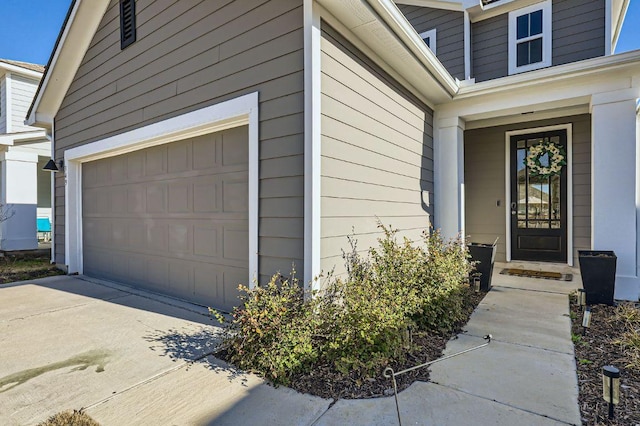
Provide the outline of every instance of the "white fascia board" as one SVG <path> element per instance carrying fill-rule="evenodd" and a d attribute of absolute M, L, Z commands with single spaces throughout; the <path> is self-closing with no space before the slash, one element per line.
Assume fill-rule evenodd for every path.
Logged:
<path fill-rule="evenodd" d="M 350 39 L 359 49 L 363 43 L 373 55 L 366 54 L 393 76 L 399 76 L 399 82 L 404 81 L 423 102 L 432 108 L 437 104 L 450 101 L 458 88 L 458 81 L 451 76 L 440 62 L 420 38 L 414 29 L 394 3 L 389 0 L 360 0 L 352 1 L 316 0 L 323 12 L 323 18 L 330 22 L 337 22 L 343 29 L 354 35 L 357 40 Z"/>
<path fill-rule="evenodd" d="M 625 67 L 637 67 L 636 73 L 640 74 L 640 49 L 620 54 L 595 58 L 528 72 L 509 76 L 461 87 L 455 98 L 457 100 L 486 95 L 504 91 L 509 91 L 523 87 L 543 87 L 542 85 L 563 80 L 572 80 L 579 77 L 591 75 L 601 75 L 608 72 L 613 72 Z"/>
<path fill-rule="evenodd" d="M 620 33 L 627 13 L 630 2 L 630 0 L 620 0 L 618 1 L 612 1 L 613 4 L 617 6 L 619 4 L 619 10 L 616 10 L 618 7 L 611 6 L 612 11 L 611 12 L 612 17 L 611 24 L 611 53 L 615 52 Z"/>
<path fill-rule="evenodd" d="M 43 81 L 37 92 L 31 107 L 29 115 L 25 121 L 26 125 L 51 129 L 52 121 L 42 121 L 45 119 L 56 115 L 67 91 L 73 80 L 84 56 L 109 4 L 109 0 L 76 0 L 62 33 L 56 49 L 51 59 Z"/>
<path fill-rule="evenodd" d="M 387 25 L 390 30 L 398 37 L 401 43 L 405 45 L 426 68 L 449 95 L 453 96 L 458 91 L 459 87 L 458 81 L 452 77 L 436 56 L 426 45 L 416 32 L 413 26 L 409 23 L 404 15 L 391 0 L 367 0 L 368 4 L 374 9 Z"/>
<path fill-rule="evenodd" d="M 399 0 L 394 3 L 412 6 L 423 7 L 445 10 L 456 11 L 463 11 L 464 9 L 462 1 L 458 1 L 452 0 L 453 1 L 441 0 Z"/>
<path fill-rule="evenodd" d="M 34 131 L 6 134 L 0 135 L 0 145 L 10 145 L 19 144 L 38 143 L 44 140 L 48 140 L 46 134 L 45 130 L 38 130 Z"/>
<path fill-rule="evenodd" d="M 504 1 L 483 5 L 479 0 L 473 3 L 473 5 L 466 8 L 470 16 L 471 22 L 477 22 L 510 12 L 518 9 L 542 2 L 544 0 L 502 0 Z"/>
<path fill-rule="evenodd" d="M 5 63 L 0 61 L 0 70 L 4 70 L 5 72 L 22 75 L 28 77 L 38 79 L 38 80 L 42 78 L 43 73 L 31 70 L 10 64 Z"/>

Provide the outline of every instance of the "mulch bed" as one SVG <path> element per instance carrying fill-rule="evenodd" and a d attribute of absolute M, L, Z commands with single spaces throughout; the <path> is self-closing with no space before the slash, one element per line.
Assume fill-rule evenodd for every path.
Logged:
<path fill-rule="evenodd" d="M 588 425 L 640 425 L 640 370 L 626 367 L 631 361 L 628 351 L 623 350 L 622 346 L 615 343 L 621 336 L 622 325 L 615 317 L 616 308 L 612 306 L 600 305 L 595 305 L 591 307 L 592 316 L 591 325 L 586 331 L 586 335 L 582 337 L 582 310 L 573 300 L 571 304 L 572 334 L 574 343 L 579 389 L 579 402 L 583 424 Z M 602 367 L 606 365 L 614 365 L 620 370 L 621 374 L 620 404 L 615 407 L 615 417 L 612 421 L 608 419 L 608 405 L 602 397 Z"/>
<path fill-rule="evenodd" d="M 353 373 L 346 376 L 338 371 L 331 365 L 319 365 L 309 373 L 292 377 L 291 382 L 288 386 L 301 393 L 306 393 L 329 399 L 354 399 L 373 398 L 393 395 L 393 387 L 390 379 L 383 376 L 383 371 L 379 371 L 374 377 L 363 378 Z M 441 357 L 448 341 L 462 330 L 474 310 L 484 297 L 486 292 L 473 293 L 470 289 L 466 309 L 465 320 L 458 323 L 454 332 L 444 335 L 420 333 L 415 333 L 412 337 L 413 347 L 411 351 L 405 354 L 407 359 L 403 362 L 398 362 L 388 365 L 397 372 Z M 429 368 L 422 368 L 396 377 L 398 392 L 407 388 L 416 381 L 429 381 Z M 222 351 L 215 354 L 219 359 L 227 360 L 226 351 Z"/>

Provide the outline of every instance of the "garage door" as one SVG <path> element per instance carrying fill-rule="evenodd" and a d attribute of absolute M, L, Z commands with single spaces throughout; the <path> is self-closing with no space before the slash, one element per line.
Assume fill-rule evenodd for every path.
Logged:
<path fill-rule="evenodd" d="M 228 309 L 237 304 L 237 287 L 239 283 L 248 284 L 248 130 L 247 126 L 158 146 L 83 164 L 82 177 L 83 199 L 83 249 L 84 273 L 89 276 L 119 281 L 175 296 L 204 305 Z"/>

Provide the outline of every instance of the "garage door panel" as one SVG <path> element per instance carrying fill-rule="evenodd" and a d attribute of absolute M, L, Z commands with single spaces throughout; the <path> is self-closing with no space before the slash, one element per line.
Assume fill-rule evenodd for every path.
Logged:
<path fill-rule="evenodd" d="M 191 144 L 186 143 L 168 144 L 168 173 L 174 173 L 190 171 L 192 169 L 191 156 Z"/>
<path fill-rule="evenodd" d="M 173 182 L 168 185 L 167 207 L 168 213 L 187 213 L 192 211 L 192 205 L 191 184 L 188 182 Z"/>
<path fill-rule="evenodd" d="M 222 200 L 222 193 L 219 188 L 220 184 L 217 179 L 212 182 L 201 179 L 193 185 L 194 208 L 194 212 L 203 213 L 217 213 L 221 211 L 220 207 Z"/>
<path fill-rule="evenodd" d="M 167 159 L 167 147 L 162 145 L 156 147 L 150 148 L 146 150 L 145 163 L 145 176 L 153 176 L 162 175 L 167 173 L 167 169 L 166 165 Z"/>
<path fill-rule="evenodd" d="M 246 137 L 240 128 L 224 133 L 222 140 L 222 163 L 224 166 L 237 165 L 246 165 L 246 160 L 248 157 L 248 142 Z"/>
<path fill-rule="evenodd" d="M 127 213 L 146 213 L 146 187 L 143 185 L 132 185 L 127 190 Z"/>
<path fill-rule="evenodd" d="M 83 164 L 83 212 L 84 274 L 111 279 L 169 294 L 214 307 L 229 308 L 237 302 L 237 285 L 241 282 L 248 285 L 248 136 L 246 127 L 159 146 Z"/>
<path fill-rule="evenodd" d="M 184 256 L 186 254 L 191 254 L 193 245 L 192 227 L 183 223 L 171 223 L 168 228 L 168 248 L 169 252 Z"/>
<path fill-rule="evenodd" d="M 223 235 L 223 255 L 225 260 L 233 260 L 248 261 L 248 231 L 245 229 L 234 229 L 225 227 Z"/>
<path fill-rule="evenodd" d="M 141 178 L 144 176 L 144 156 L 142 152 L 135 152 L 137 153 L 132 153 L 127 156 L 127 177 L 129 180 L 133 180 Z"/>
<path fill-rule="evenodd" d="M 230 178 L 223 181 L 223 212 L 246 212 L 246 206 L 248 202 L 248 181 Z"/>
<path fill-rule="evenodd" d="M 195 226 L 194 237 L 194 253 L 199 256 L 214 258 L 220 257 L 219 253 L 221 253 L 221 237 L 219 227 L 203 224 Z"/>

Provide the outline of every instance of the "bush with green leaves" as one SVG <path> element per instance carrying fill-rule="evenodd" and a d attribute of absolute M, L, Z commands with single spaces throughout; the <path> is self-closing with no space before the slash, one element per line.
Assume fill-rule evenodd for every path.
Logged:
<path fill-rule="evenodd" d="M 399 241 L 395 230 L 379 225 L 383 232 L 377 247 L 370 249 L 365 257 L 356 250 L 357 241 L 350 239 L 351 251 L 344 254 L 347 272 L 345 276 L 329 278 L 322 292 L 314 294 L 305 301 L 303 290 L 295 278 L 286 279 L 276 274 L 267 285 L 249 290 L 241 286 L 243 305 L 233 311 L 233 320 L 227 324 L 225 342 L 231 362 L 244 369 L 259 372 L 276 383 L 287 384 L 292 376 L 310 371 L 314 365 L 330 365 L 344 374 L 356 372 L 363 377 L 386 366 L 393 360 L 401 360 L 407 352 L 406 334 L 409 328 L 438 334 L 451 332 L 465 317 L 465 299 L 468 295 L 467 278 L 471 268 L 465 244 L 460 238 L 445 242 L 438 232 L 424 232 L 421 244 L 415 244 L 405 238 Z"/>

